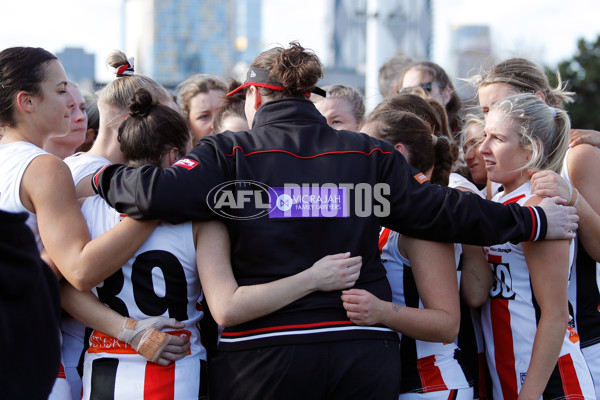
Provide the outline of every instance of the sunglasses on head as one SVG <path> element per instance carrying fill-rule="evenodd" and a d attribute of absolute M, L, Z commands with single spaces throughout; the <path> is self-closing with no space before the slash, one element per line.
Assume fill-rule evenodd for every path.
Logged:
<path fill-rule="evenodd" d="M 407 87 L 398 89 L 398 94 L 410 93 L 414 91 L 416 89 L 421 89 L 427 92 L 427 93 L 431 93 L 431 91 L 433 86 L 433 82 L 429 82 L 429 83 L 422 84 L 415 86 L 411 87 Z"/>

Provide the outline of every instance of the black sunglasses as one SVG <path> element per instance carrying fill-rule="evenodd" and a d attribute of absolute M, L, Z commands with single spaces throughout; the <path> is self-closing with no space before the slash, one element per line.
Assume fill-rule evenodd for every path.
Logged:
<path fill-rule="evenodd" d="M 433 86 L 433 82 L 429 82 L 429 83 L 422 84 L 412 87 L 407 87 L 398 89 L 398 94 L 410 93 L 414 91 L 415 89 L 419 88 L 427 92 L 427 93 L 431 93 L 431 91 Z"/>

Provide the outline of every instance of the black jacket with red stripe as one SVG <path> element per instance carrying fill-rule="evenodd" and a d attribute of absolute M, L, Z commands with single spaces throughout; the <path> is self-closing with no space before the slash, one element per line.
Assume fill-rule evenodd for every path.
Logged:
<path fill-rule="evenodd" d="M 119 211 L 136 218 L 158 218 L 174 223 L 192 219 L 222 219 L 229 229 L 232 247 L 232 266 L 239 285 L 258 284 L 289 276 L 309 267 L 325 255 L 344 252 L 362 256 L 363 264 L 360 277 L 355 287 L 365 289 L 382 299 L 391 301 L 391 293 L 379 255 L 378 238 L 381 225 L 415 238 L 482 245 L 542 239 L 546 231 L 544 211 L 511 204 L 506 206 L 483 200 L 479 196 L 423 182 L 419 173 L 408 165 L 403 156 L 388 143 L 360 133 L 332 130 L 310 101 L 303 99 L 282 99 L 263 104 L 256 112 L 252 129 L 247 132 L 228 132 L 204 138 L 182 161 L 164 170 L 149 165 L 136 169 L 119 165 L 108 166 L 93 178 L 97 192 Z M 365 328 L 350 324 L 343 310 L 339 292 L 316 292 L 272 314 L 225 331 L 220 345 L 222 349 L 278 344 L 323 341 L 362 337 L 395 339 L 396 335 L 383 328 Z M 235 208 L 236 193 L 230 197 L 217 197 L 222 183 L 235 180 L 234 192 L 260 187 L 280 188 L 295 184 L 310 187 L 348 187 L 345 192 L 339 191 L 349 211 L 346 217 L 293 216 L 286 218 L 273 218 L 274 213 L 265 213 L 255 219 L 266 201 L 273 211 L 276 204 L 267 197 L 242 196 L 243 208 Z M 383 203 L 374 196 L 374 187 L 389 187 Z M 371 212 L 379 205 L 378 214 Z"/>

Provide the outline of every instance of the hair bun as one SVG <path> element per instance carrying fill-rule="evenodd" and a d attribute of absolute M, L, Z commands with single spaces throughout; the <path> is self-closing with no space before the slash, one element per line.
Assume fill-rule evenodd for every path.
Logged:
<path fill-rule="evenodd" d="M 147 117 L 156 104 L 151 93 L 147 89 L 143 88 L 138 88 L 135 92 L 132 100 L 129 106 L 130 114 L 132 117 L 143 118 Z"/>

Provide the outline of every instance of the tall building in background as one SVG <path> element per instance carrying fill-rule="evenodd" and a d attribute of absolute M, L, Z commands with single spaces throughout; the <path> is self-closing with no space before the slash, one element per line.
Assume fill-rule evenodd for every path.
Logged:
<path fill-rule="evenodd" d="M 135 56 L 135 66 L 137 71 L 151 77 L 167 87 L 173 87 L 191 75 L 197 73 L 207 73 L 226 78 L 233 75 L 235 66 L 248 64 L 260 51 L 261 13 L 261 0 L 124 0 L 124 41 L 126 54 Z"/>
<path fill-rule="evenodd" d="M 86 90 L 91 90 L 95 80 L 95 55 L 93 54 L 86 53 L 83 48 L 75 48 L 67 47 L 61 52 L 55 54 L 59 58 L 65 69 L 66 74 L 69 80 L 77 83 Z"/>
<path fill-rule="evenodd" d="M 471 77 L 475 74 L 479 74 L 482 68 L 490 67 L 495 62 L 493 61 L 489 26 L 471 25 L 458 25 L 452 27 L 451 36 L 450 64 L 447 71 L 454 81 L 455 88 L 462 99 L 467 101 L 475 97 L 476 91 L 465 79 Z"/>
<path fill-rule="evenodd" d="M 378 101 L 377 76 L 379 67 L 389 59 L 400 54 L 418 60 L 430 59 L 433 26 L 431 0 L 332 0 L 332 18 L 333 24 L 330 48 L 333 53 L 332 61 L 327 67 L 325 83 L 347 83 L 364 89 L 368 100 Z"/>

